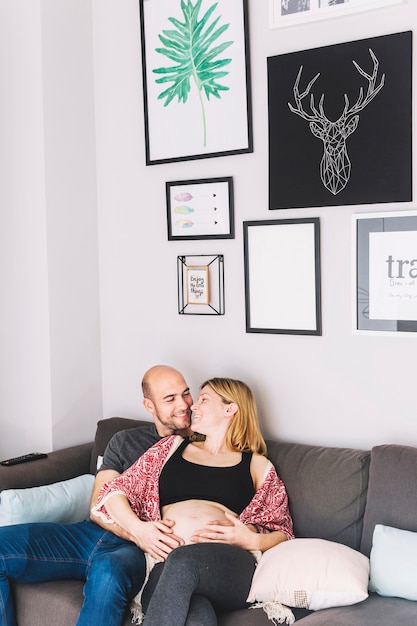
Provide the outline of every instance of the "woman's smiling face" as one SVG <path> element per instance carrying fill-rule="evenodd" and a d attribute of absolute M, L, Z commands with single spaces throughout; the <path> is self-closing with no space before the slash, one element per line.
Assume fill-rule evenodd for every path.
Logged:
<path fill-rule="evenodd" d="M 193 412 L 193 418 L 191 426 L 192 430 L 203 434 L 207 434 L 207 430 L 219 425 L 225 418 L 228 405 L 224 403 L 221 397 L 208 385 L 207 385 L 201 389 L 197 401 L 192 405 L 191 409 Z"/>

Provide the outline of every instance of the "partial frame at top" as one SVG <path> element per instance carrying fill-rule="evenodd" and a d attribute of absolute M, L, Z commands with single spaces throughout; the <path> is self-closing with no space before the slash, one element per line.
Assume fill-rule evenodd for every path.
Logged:
<path fill-rule="evenodd" d="M 139 0 L 140 10 L 145 129 L 146 165 L 253 152 L 252 117 L 248 21 L 248 0 L 143 0 Z"/>
<path fill-rule="evenodd" d="M 269 27 L 272 29 L 293 26 L 313 21 L 325 19 L 341 17 L 345 15 L 357 12 L 381 8 L 393 5 L 406 3 L 408 0 L 340 0 L 336 3 L 331 0 L 269 0 Z"/>

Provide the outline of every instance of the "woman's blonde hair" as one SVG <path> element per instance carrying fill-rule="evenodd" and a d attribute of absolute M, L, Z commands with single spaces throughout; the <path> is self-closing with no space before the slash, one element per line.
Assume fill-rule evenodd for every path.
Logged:
<path fill-rule="evenodd" d="M 209 386 L 213 391 L 219 395 L 225 404 L 234 403 L 237 405 L 238 409 L 234 416 L 226 433 L 226 444 L 229 449 L 233 451 L 250 451 L 265 455 L 267 452 L 266 444 L 261 433 L 256 402 L 251 389 L 242 381 L 229 378 L 213 378 L 204 382 L 201 387 Z"/>

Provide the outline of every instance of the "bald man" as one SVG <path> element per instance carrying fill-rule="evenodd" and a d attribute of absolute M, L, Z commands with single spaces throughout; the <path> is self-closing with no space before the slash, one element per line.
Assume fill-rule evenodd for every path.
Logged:
<path fill-rule="evenodd" d="M 15 611 L 10 581 L 32 583 L 62 579 L 73 579 L 84 580 L 84 600 L 75 626 L 121 626 L 127 606 L 143 585 L 146 572 L 145 553 L 154 543 L 163 544 L 166 555 L 183 542 L 175 535 L 169 522 L 146 522 L 143 526 L 143 537 L 134 540 L 114 524 L 101 527 L 93 519 L 74 524 L 43 523 L 14 525 L 0 528 L 0 626 L 17 626 Z M 102 485 L 118 475 L 133 463 L 145 450 L 162 437 L 172 434 L 186 435 L 190 424 L 192 399 L 189 389 L 181 373 L 169 366 L 159 365 L 153 367 L 145 373 L 142 383 L 144 407 L 153 415 L 153 424 L 115 434 L 105 451 L 103 462 L 97 475 L 93 495 L 94 501 Z"/>
<path fill-rule="evenodd" d="M 118 432 L 112 438 L 106 448 L 101 465 L 97 474 L 91 501 L 95 505 L 99 491 L 104 484 L 112 480 L 133 464 L 146 450 L 163 437 L 174 434 L 185 436 L 192 433 L 189 429 L 191 421 L 191 407 L 193 400 L 188 386 L 182 374 L 174 368 L 164 365 L 156 365 L 149 369 L 145 374 L 142 380 L 143 404 L 146 410 L 150 412 L 153 418 L 153 423 L 143 426 Z M 111 531 L 124 539 L 133 540 L 122 528 L 112 524 Z M 90 519 L 107 530 L 110 528 L 100 518 L 92 514 Z M 142 545 L 143 550 L 148 546 Z"/>

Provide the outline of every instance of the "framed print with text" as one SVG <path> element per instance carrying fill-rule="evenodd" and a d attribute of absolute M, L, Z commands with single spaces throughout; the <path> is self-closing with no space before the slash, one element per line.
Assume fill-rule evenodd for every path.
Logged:
<path fill-rule="evenodd" d="M 233 177 L 220 178 L 166 182 L 168 240 L 207 239 L 219 239 L 234 238 Z"/>
<path fill-rule="evenodd" d="M 140 0 L 140 9 L 145 126 L 146 165 L 253 152 L 248 21 L 248 0 Z"/>
<path fill-rule="evenodd" d="M 246 307 L 246 332 L 321 335 L 321 302 L 319 218 L 253 221 L 243 222 L 244 232 L 245 297 Z"/>
<path fill-rule="evenodd" d="M 209 270 L 208 266 L 186 266 L 186 304 L 209 305 L 210 300 L 209 279 Z"/>
<path fill-rule="evenodd" d="M 356 249 L 355 286 L 355 331 L 375 331 L 397 333 L 417 333 L 417 211 L 362 214 L 354 216 Z"/>
<path fill-rule="evenodd" d="M 214 254 L 216 255 L 183 255 L 177 257 L 178 303 L 178 314 L 206 315 L 223 315 L 225 311 L 224 280 L 224 255 Z"/>

